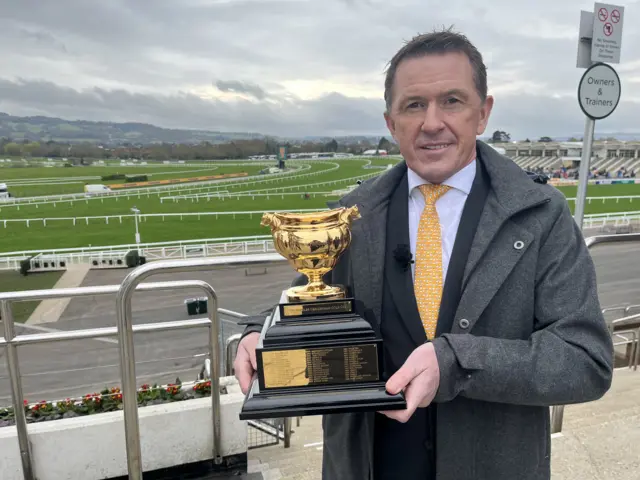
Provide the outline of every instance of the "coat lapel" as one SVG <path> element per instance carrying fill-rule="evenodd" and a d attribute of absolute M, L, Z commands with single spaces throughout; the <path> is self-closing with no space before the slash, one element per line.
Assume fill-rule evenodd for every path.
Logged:
<path fill-rule="evenodd" d="M 390 292 L 397 310 L 403 323 L 416 347 L 425 342 L 426 338 L 424 328 L 422 324 L 415 296 L 410 265 L 406 267 L 396 261 L 393 252 L 400 245 L 406 245 L 406 249 L 410 249 L 409 233 L 408 202 L 408 183 L 405 175 L 392 196 L 388 211 L 386 230 L 387 239 L 385 269 L 385 275 L 386 285 Z"/>
<path fill-rule="evenodd" d="M 462 293 L 456 316 L 467 318 L 470 324 L 464 331 L 469 332 L 477 320 L 534 240 L 534 235 L 514 222 L 511 218 L 517 213 L 549 201 L 549 196 L 534 184 L 514 162 L 501 156 L 490 147 L 478 142 L 478 157 L 487 172 L 491 187 L 470 249 L 462 283 Z M 450 330 L 454 333 L 463 332 L 455 322 Z"/>
<path fill-rule="evenodd" d="M 489 181 L 485 170 L 481 162 L 477 162 L 476 173 L 472 187 L 464 206 L 449 263 L 447 276 L 444 285 L 437 327 L 436 336 L 450 332 L 458 306 L 462 289 L 463 278 L 471 247 L 489 191 Z"/>
<path fill-rule="evenodd" d="M 378 329 L 381 316 L 385 252 L 387 215 L 390 197 L 393 193 L 406 172 L 406 165 L 403 161 L 373 180 L 362 185 L 340 200 L 339 204 L 343 206 L 357 205 L 362 218 L 354 221 L 351 228 L 352 234 L 352 241 L 349 249 L 354 295 L 358 303 L 367 306 L 372 316 L 371 320 L 373 328 Z"/>

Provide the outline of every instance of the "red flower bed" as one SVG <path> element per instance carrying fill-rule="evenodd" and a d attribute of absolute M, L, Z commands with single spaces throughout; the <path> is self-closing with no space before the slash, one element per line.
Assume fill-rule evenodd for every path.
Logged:
<path fill-rule="evenodd" d="M 44 400 L 31 405 L 25 398 L 24 403 L 24 410 L 28 423 L 62 419 L 107 412 L 121 410 L 122 406 L 123 395 L 119 387 L 106 388 L 98 393 L 90 393 L 77 400 L 69 398 L 55 402 L 49 402 Z M 137 402 L 139 407 L 154 405 L 210 396 L 211 392 L 211 381 L 204 381 L 196 382 L 192 388 L 184 388 L 178 378 L 176 382 L 163 386 L 143 384 L 137 391 Z M 0 408 L 0 427 L 13 425 L 16 421 L 13 407 L 6 408 Z M 221 393 L 226 393 L 225 387 L 221 387 Z"/>

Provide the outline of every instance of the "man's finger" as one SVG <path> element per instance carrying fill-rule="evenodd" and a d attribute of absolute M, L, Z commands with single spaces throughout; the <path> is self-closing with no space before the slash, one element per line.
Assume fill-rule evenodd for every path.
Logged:
<path fill-rule="evenodd" d="M 421 373 L 423 369 L 419 361 L 419 356 L 412 353 L 407 359 L 400 369 L 386 382 L 386 390 L 392 394 L 396 394 L 403 390 L 413 379 Z"/>
<path fill-rule="evenodd" d="M 252 366 L 250 361 L 249 356 L 246 351 L 242 352 L 239 351 L 234 363 L 235 375 L 239 383 L 242 392 L 245 394 L 248 392 L 251 382 L 253 378 L 254 370 Z"/>
<path fill-rule="evenodd" d="M 397 394 L 405 388 L 410 382 L 414 377 L 413 372 L 411 367 L 405 364 L 394 374 L 389 379 L 386 383 L 386 389 L 389 393 L 394 395 Z"/>
<path fill-rule="evenodd" d="M 379 412 L 390 418 L 405 424 L 410 419 L 415 411 L 420 400 L 418 397 L 419 393 L 415 385 L 409 384 L 405 390 L 405 399 L 407 403 L 407 408 L 404 410 L 392 410 Z"/>

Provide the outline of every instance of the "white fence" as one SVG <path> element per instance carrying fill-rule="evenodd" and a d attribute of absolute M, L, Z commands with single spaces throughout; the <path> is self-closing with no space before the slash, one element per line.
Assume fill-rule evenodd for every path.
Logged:
<path fill-rule="evenodd" d="M 245 254 L 270 253 L 275 252 L 271 235 L 259 235 L 257 236 L 233 237 L 147 243 L 60 249 L 34 250 L 0 253 L 0 270 L 19 270 L 21 260 L 32 257 L 56 263 L 56 267 L 62 263 L 66 265 L 87 263 L 93 268 L 120 268 L 125 266 L 121 260 L 128 251 L 137 250 L 148 261 L 167 259 L 178 259 Z M 583 228 L 596 228 L 626 231 L 633 228 L 640 228 L 640 211 L 584 215 Z M 263 211 L 242 212 L 211 212 L 172 214 L 150 214 L 147 216 L 172 216 L 223 215 L 263 215 Z M 317 211 L 318 209 L 302 209 L 298 210 L 286 210 L 292 212 L 302 212 Z"/>
<path fill-rule="evenodd" d="M 126 190 L 126 192 L 115 191 L 101 194 L 100 198 L 109 198 L 121 196 L 126 197 L 134 195 L 139 196 L 143 194 L 156 193 L 163 193 L 190 188 L 194 188 L 193 185 L 212 184 L 218 185 L 242 182 L 251 179 L 259 178 L 263 181 L 277 177 L 282 177 L 293 178 L 297 172 L 311 169 L 310 165 L 301 164 L 291 171 L 242 177 L 227 178 L 196 182 L 178 184 L 132 188 Z M 70 201 L 77 201 L 86 199 L 84 192 L 74 194 L 65 194 L 41 196 L 29 197 L 12 197 L 1 202 L 0 207 L 18 206 L 21 204 L 35 204 L 39 205 Z M 324 171 L 330 171 L 333 169 L 328 169 Z"/>
<path fill-rule="evenodd" d="M 632 195 L 628 196 L 607 196 L 587 197 L 586 200 L 589 205 L 594 201 L 600 201 L 600 199 L 603 203 L 614 200 L 618 203 L 622 200 L 629 200 L 630 203 L 635 200 L 640 199 L 640 195 Z M 569 202 L 575 202 L 577 198 L 574 197 L 565 199 Z"/>
<path fill-rule="evenodd" d="M 148 260 L 153 260 L 165 258 L 187 258 L 245 253 L 274 252 L 271 234 L 254 236 L 232 237 L 178 241 L 104 246 L 40 250 L 30 250 L 0 253 L 0 270 L 18 270 L 22 260 L 32 257 L 41 259 L 43 263 L 40 269 L 44 268 L 45 258 L 49 263 L 54 262 L 58 265 L 63 261 L 66 265 L 86 263 L 95 268 L 105 268 L 109 263 L 121 266 L 115 259 L 122 258 L 127 251 L 136 250 Z M 97 259 L 98 265 L 92 263 Z"/>
<path fill-rule="evenodd" d="M 79 222 L 83 222 L 88 226 L 90 220 L 102 220 L 108 225 L 112 221 L 116 221 L 122 223 L 123 218 L 134 218 L 136 214 L 124 214 L 120 215 L 85 216 L 79 217 L 56 217 L 42 218 L 20 219 L 0 219 L 0 226 L 7 228 L 10 223 L 24 223 L 26 227 L 40 223 L 46 227 L 48 223 L 59 221 L 70 221 L 74 226 Z M 231 211 L 209 212 L 160 213 L 141 214 L 137 214 L 139 220 L 145 221 L 149 218 L 160 218 L 164 221 L 167 217 L 171 218 L 175 218 L 179 217 L 181 221 L 185 217 L 197 217 L 198 221 L 202 217 L 213 217 L 217 219 L 221 216 L 227 217 L 230 216 L 234 219 L 239 216 L 248 216 L 253 219 L 253 215 L 262 215 L 268 211 L 262 210 L 257 210 L 255 211 Z M 286 212 L 312 212 L 320 210 L 316 209 L 279 209 L 279 211 Z"/>

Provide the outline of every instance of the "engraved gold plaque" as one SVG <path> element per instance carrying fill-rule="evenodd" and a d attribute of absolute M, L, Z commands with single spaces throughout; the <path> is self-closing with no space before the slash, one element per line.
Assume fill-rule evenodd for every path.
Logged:
<path fill-rule="evenodd" d="M 264 389 L 281 388 L 379 381 L 379 376 L 377 344 L 372 344 L 283 350 L 262 352 L 262 366 Z"/>

